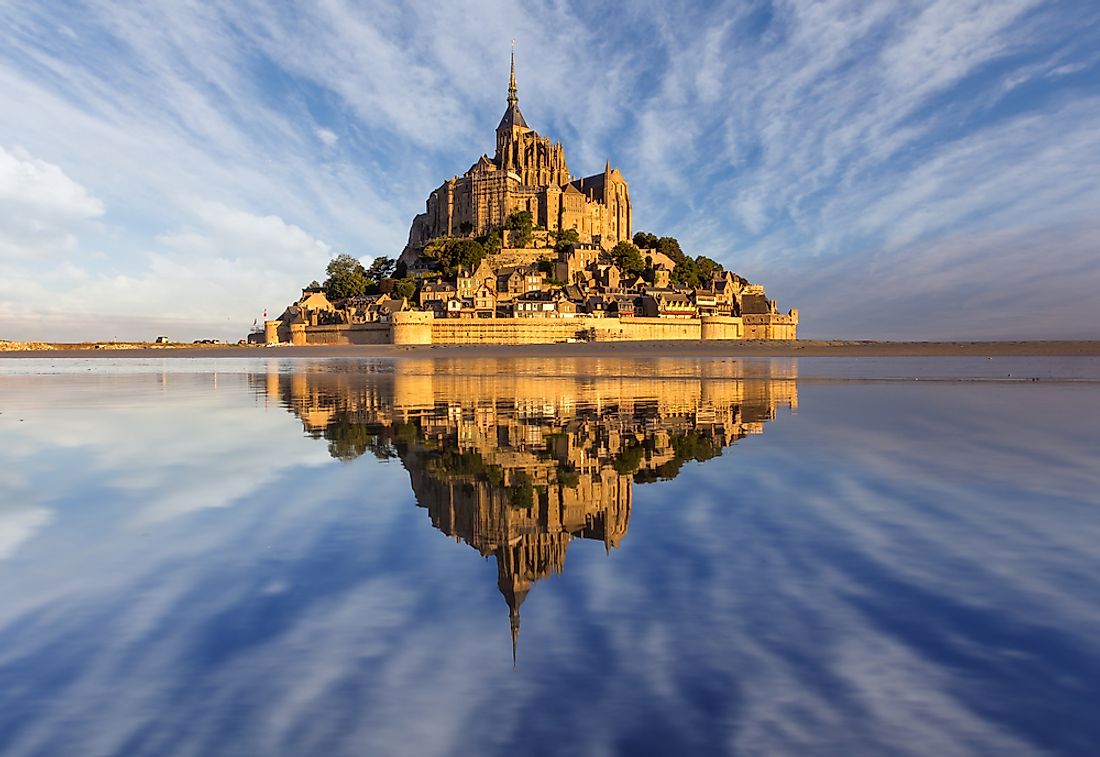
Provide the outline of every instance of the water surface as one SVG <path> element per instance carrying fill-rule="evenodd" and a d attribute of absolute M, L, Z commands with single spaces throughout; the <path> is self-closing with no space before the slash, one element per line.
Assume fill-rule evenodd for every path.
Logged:
<path fill-rule="evenodd" d="M 16 755 L 813 753 L 818 754 L 1091 754 L 1100 740 L 1100 464 L 1100 364 L 1094 359 L 902 359 L 887 360 L 332 360 L 0 361 L 0 753 Z"/>

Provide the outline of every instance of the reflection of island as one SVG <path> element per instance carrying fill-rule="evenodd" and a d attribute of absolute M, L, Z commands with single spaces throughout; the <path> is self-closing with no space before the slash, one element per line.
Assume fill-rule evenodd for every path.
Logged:
<path fill-rule="evenodd" d="M 418 504 L 428 510 L 434 527 L 497 559 L 499 589 L 509 605 L 514 655 L 519 626 L 519 608 L 534 582 L 563 569 L 568 543 L 575 538 L 601 540 L 609 551 L 626 535 L 632 502 L 632 484 L 675 478 L 686 461 L 707 461 L 744 436 L 759 433 L 781 406 L 797 407 L 794 362 L 745 362 L 577 361 L 398 361 L 382 372 L 365 372 L 357 366 L 267 374 L 264 389 L 269 399 L 285 405 L 301 419 L 308 434 L 327 439 L 332 456 L 348 461 L 368 452 L 379 458 L 399 458 L 409 473 Z"/>

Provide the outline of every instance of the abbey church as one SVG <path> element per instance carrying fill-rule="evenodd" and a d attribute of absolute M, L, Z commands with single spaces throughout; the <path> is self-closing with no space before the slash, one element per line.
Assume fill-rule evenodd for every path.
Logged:
<path fill-rule="evenodd" d="M 480 235 L 503 226 L 507 217 L 515 211 L 530 211 L 535 226 L 553 232 L 576 229 L 581 242 L 608 250 L 618 242 L 632 239 L 632 212 L 627 183 L 620 172 L 606 164 L 603 172 L 584 178 L 571 176 L 562 145 L 540 135 L 528 126 L 519 108 L 513 51 L 506 109 L 496 130 L 496 151 L 492 160 L 485 154 L 462 176 L 447 180 L 428 197 L 426 212 L 415 216 L 402 259 L 409 260 L 432 239 L 443 236 Z"/>

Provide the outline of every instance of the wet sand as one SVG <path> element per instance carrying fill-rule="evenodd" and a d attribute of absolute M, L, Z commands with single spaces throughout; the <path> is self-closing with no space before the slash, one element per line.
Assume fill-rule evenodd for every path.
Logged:
<path fill-rule="evenodd" d="M 976 341 L 898 342 L 836 340 L 808 340 L 786 341 L 739 340 L 735 341 L 648 341 L 513 345 L 435 345 L 413 346 L 377 345 L 311 346 L 258 346 L 214 345 L 173 347 L 153 346 L 118 349 L 81 346 L 55 345 L 53 349 L 0 351 L 0 358 L 83 358 L 306 358 L 431 357 L 450 358 L 551 357 L 831 357 L 944 356 L 1100 356 L 1100 340 L 1084 341 Z"/>

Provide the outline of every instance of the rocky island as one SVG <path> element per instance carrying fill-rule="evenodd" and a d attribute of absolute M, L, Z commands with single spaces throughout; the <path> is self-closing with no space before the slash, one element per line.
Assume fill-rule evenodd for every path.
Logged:
<path fill-rule="evenodd" d="M 446 180 L 428 196 L 425 211 L 414 217 L 406 246 L 398 258 L 376 258 L 368 270 L 352 256 L 340 255 L 329 264 L 327 281 L 306 287 L 298 300 L 251 338 L 269 344 L 531 344 L 573 341 L 795 339 L 799 311 L 780 312 L 763 289 L 707 257 L 686 255 L 675 238 L 633 230 L 633 210 L 625 177 L 607 161 L 602 172 L 586 177 L 571 175 L 563 147 L 530 128 L 520 110 L 513 52 L 506 109 L 497 127 L 495 156 L 482 155 L 464 175 Z"/>

